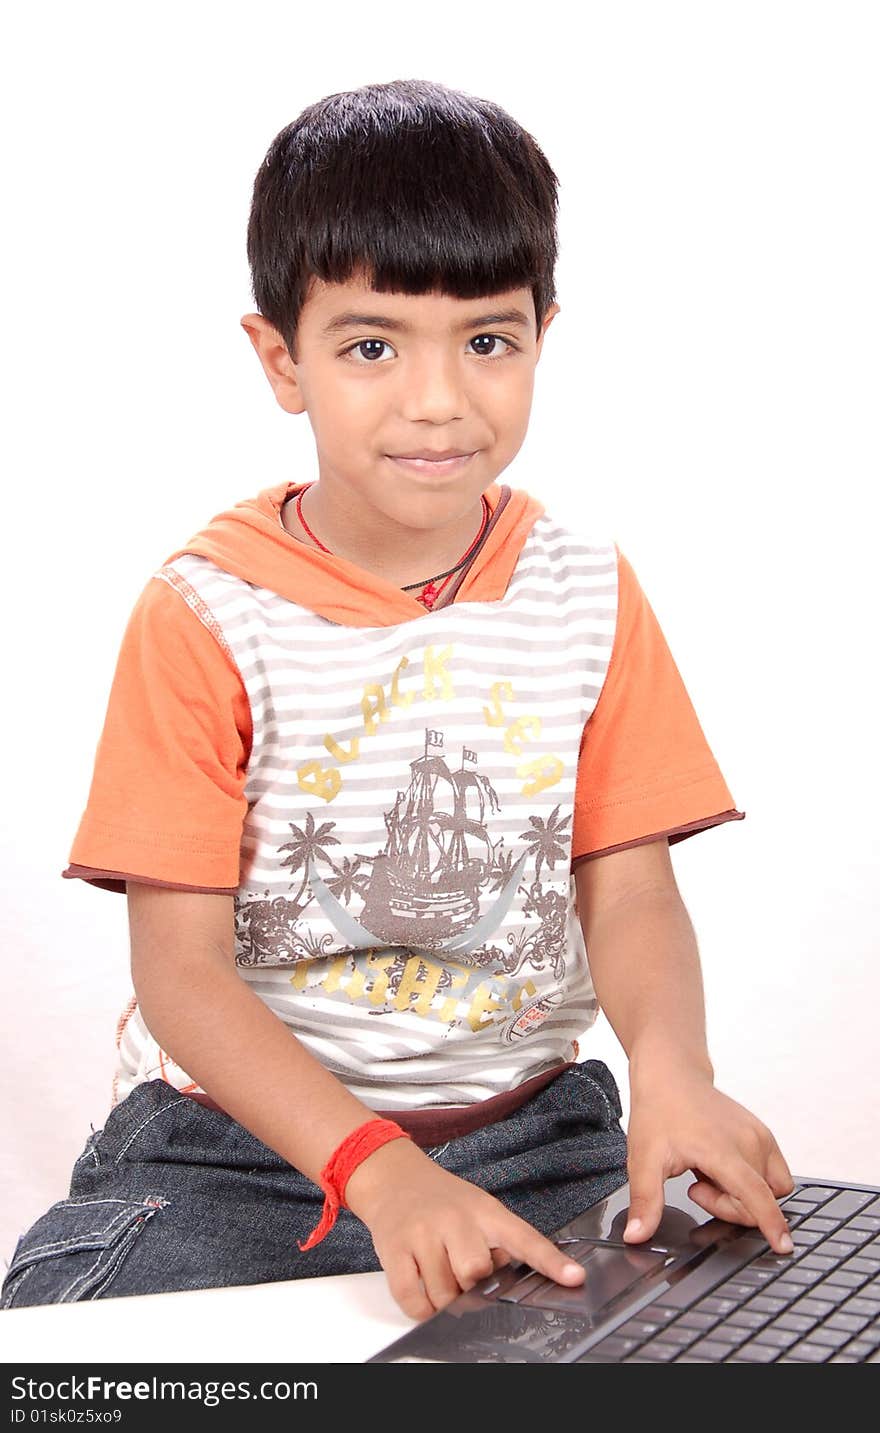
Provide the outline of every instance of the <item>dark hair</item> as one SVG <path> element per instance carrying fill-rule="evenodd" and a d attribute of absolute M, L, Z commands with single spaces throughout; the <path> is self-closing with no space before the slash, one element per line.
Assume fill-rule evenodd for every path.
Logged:
<path fill-rule="evenodd" d="M 255 178 L 247 235 L 247 250 L 256 309 L 280 332 L 293 359 L 298 319 L 315 276 L 326 282 L 344 282 L 363 272 L 376 290 L 422 294 L 436 290 L 466 300 L 527 285 L 532 287 L 537 330 L 555 296 L 557 177 L 534 139 L 498 105 L 430 81 L 411 78 L 329 95 L 309 106 L 274 138 Z"/>

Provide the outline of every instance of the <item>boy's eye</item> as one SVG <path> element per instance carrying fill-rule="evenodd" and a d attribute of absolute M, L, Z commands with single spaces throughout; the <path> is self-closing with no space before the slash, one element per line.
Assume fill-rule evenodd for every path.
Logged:
<path fill-rule="evenodd" d="M 371 363 L 380 358 L 382 349 L 391 347 L 386 341 L 375 337 L 359 341 L 341 352 L 340 357 L 348 357 L 362 364 Z M 491 334 L 479 334 L 468 342 L 482 346 L 477 352 L 477 356 L 489 358 L 502 357 L 505 354 L 496 354 L 496 346 L 503 343 L 508 351 L 516 351 L 516 345 L 499 335 Z"/>

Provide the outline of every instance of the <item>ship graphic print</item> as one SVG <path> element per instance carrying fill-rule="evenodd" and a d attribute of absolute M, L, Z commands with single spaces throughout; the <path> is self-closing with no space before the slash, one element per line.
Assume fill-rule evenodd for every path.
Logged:
<path fill-rule="evenodd" d="M 409 782 L 383 814 L 387 837 L 383 850 L 334 861 L 332 847 L 340 844 L 333 821 L 317 826 L 310 811 L 302 828 L 289 822 L 293 839 L 278 848 L 282 864 L 300 879 L 291 897 L 266 895 L 235 901 L 239 964 L 283 964 L 338 954 L 338 942 L 328 933 L 317 939 L 300 916 L 314 900 L 349 952 L 398 948 L 402 967 L 413 954 L 488 969 L 512 977 L 527 961 L 532 968 L 550 970 L 558 982 L 564 977 L 567 897 L 555 884 L 540 881 L 542 870 L 563 866 L 567 889 L 570 870 L 570 813 L 560 820 L 558 805 L 546 820 L 534 814 L 519 838 L 525 848 L 517 860 L 506 848 L 503 836 L 493 843 L 488 819 L 502 808 L 493 785 L 477 769 L 477 753 L 462 745 L 457 767 L 446 761 L 442 731 L 426 728 L 423 754 L 411 762 Z M 519 895 L 522 899 L 523 924 L 499 946 L 491 941 Z M 351 907 L 356 897 L 362 904 L 356 914 Z"/>

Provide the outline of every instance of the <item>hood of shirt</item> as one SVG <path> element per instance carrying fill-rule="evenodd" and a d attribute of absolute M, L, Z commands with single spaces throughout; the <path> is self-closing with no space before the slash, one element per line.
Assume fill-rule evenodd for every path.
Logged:
<path fill-rule="evenodd" d="M 337 623 L 357 627 L 395 625 L 427 614 L 415 595 L 341 557 L 304 545 L 286 530 L 281 519 L 281 506 L 304 485 L 287 481 L 268 488 L 216 515 L 205 527 L 168 558 L 169 562 L 187 553 L 204 556 L 223 569 L 252 584 L 266 588 Z M 492 513 L 484 540 L 457 586 L 453 601 L 489 602 L 502 599 L 523 546 L 535 521 L 545 512 L 543 506 L 524 490 L 495 484 L 484 491 Z"/>

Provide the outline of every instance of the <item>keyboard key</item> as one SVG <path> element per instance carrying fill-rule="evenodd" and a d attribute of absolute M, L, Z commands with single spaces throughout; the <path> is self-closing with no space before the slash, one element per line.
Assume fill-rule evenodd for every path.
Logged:
<path fill-rule="evenodd" d="M 797 1198 L 793 1198 L 780 1206 L 788 1219 L 793 1214 L 803 1217 L 811 1215 L 816 1206 L 813 1201 L 805 1201 Z"/>
<path fill-rule="evenodd" d="M 763 1313 L 754 1309 L 752 1304 L 746 1308 L 738 1309 L 728 1316 L 727 1323 L 741 1328 L 755 1330 L 763 1327 L 769 1322 L 771 1315 L 767 1313 Z"/>
<path fill-rule="evenodd" d="M 825 1345 L 803 1341 L 793 1346 L 788 1352 L 789 1356 L 801 1362 L 816 1363 L 826 1362 L 834 1351 Z"/>
<path fill-rule="evenodd" d="M 845 1347 L 844 1351 L 855 1356 L 861 1361 L 865 1359 L 877 1349 L 879 1341 L 875 1338 L 868 1338 L 860 1337 L 850 1341 Z"/>
<path fill-rule="evenodd" d="M 694 1306 L 698 1312 L 713 1313 L 722 1316 L 733 1312 L 738 1306 L 735 1300 L 710 1295 L 702 1299 Z"/>
<path fill-rule="evenodd" d="M 653 1322 L 666 1323 L 676 1318 L 681 1311 L 678 1306 L 664 1305 L 662 1298 L 651 1303 L 641 1310 L 639 1316 Z"/>
<path fill-rule="evenodd" d="M 649 1337 L 660 1330 L 665 1325 L 660 1322 L 636 1317 L 629 1320 L 614 1331 L 617 1335 L 635 1337 L 642 1339 Z"/>
<path fill-rule="evenodd" d="M 758 1294 L 749 1303 L 750 1310 L 774 1314 L 782 1311 L 790 1301 L 786 1298 L 774 1297 L 770 1295 Z"/>
<path fill-rule="evenodd" d="M 856 1255 L 848 1260 L 844 1266 L 846 1271 L 850 1272 L 863 1273 L 869 1278 L 875 1273 L 875 1266 L 873 1262 L 865 1259 L 860 1255 Z"/>
<path fill-rule="evenodd" d="M 807 1314 L 817 1319 L 822 1319 L 835 1311 L 836 1303 L 814 1297 L 812 1293 L 794 1302 L 790 1311 L 799 1314 Z"/>
<path fill-rule="evenodd" d="M 752 1296 L 760 1285 L 736 1280 L 731 1280 L 713 1289 L 712 1296 L 732 1299 L 737 1304 L 744 1302 Z"/>
<path fill-rule="evenodd" d="M 814 1207 L 833 1196 L 836 1191 L 834 1187 L 811 1186 L 801 1190 L 796 1190 L 793 1197 L 800 1203 L 807 1203 Z"/>
<path fill-rule="evenodd" d="M 808 1267 L 804 1262 L 790 1267 L 785 1274 L 779 1277 L 773 1284 L 773 1293 L 781 1295 L 781 1291 L 792 1286 L 808 1286 L 817 1283 L 827 1271 Z"/>
<path fill-rule="evenodd" d="M 860 1293 L 849 1297 L 842 1306 L 842 1311 L 856 1315 L 864 1315 L 868 1317 L 876 1317 L 880 1306 L 874 1301 Z"/>
<path fill-rule="evenodd" d="M 659 1344 L 675 1344 L 680 1348 L 687 1347 L 700 1337 L 703 1331 L 698 1329 L 682 1325 L 681 1320 L 668 1326 L 660 1332 L 652 1342 L 652 1346 Z"/>
<path fill-rule="evenodd" d="M 865 1207 L 862 1212 L 862 1216 L 867 1217 L 875 1216 L 880 1217 L 880 1196 L 877 1196 L 871 1204 Z"/>
<path fill-rule="evenodd" d="M 874 1234 L 880 1234 L 880 1215 L 876 1215 L 860 1214 L 849 1221 L 848 1227 L 868 1231 Z"/>
<path fill-rule="evenodd" d="M 820 1214 L 816 1214 L 809 1217 L 805 1218 L 799 1228 L 805 1229 L 809 1231 L 819 1231 L 828 1232 L 837 1228 L 838 1221 L 827 1218 Z"/>
<path fill-rule="evenodd" d="M 792 1331 L 801 1334 L 805 1333 L 814 1326 L 817 1320 L 808 1315 L 788 1310 L 778 1316 L 774 1323 L 773 1327 Z M 838 1317 L 836 1314 L 831 1317 Z"/>
<path fill-rule="evenodd" d="M 822 1207 L 822 1216 L 832 1218 L 845 1219 L 863 1210 L 874 1201 L 876 1197 L 874 1193 L 855 1190 L 843 1190 Z"/>
<path fill-rule="evenodd" d="M 853 1228 L 847 1224 L 837 1229 L 834 1234 L 834 1242 L 852 1245 L 858 1245 L 863 1244 L 869 1241 L 871 1236 L 864 1231 Z"/>
<path fill-rule="evenodd" d="M 727 1358 L 731 1353 L 731 1345 L 707 1338 L 692 1345 L 688 1352 L 694 1356 L 706 1358 L 714 1362 L 719 1362 Z"/>
<path fill-rule="evenodd" d="M 710 1313 L 702 1313 L 695 1309 L 686 1311 L 677 1322 L 676 1327 L 683 1326 L 701 1331 L 712 1327 L 718 1322 L 718 1316 Z"/>
<path fill-rule="evenodd" d="M 772 1273 L 779 1272 L 792 1266 L 793 1255 L 780 1255 L 768 1253 L 753 1261 L 743 1273 L 758 1270 L 767 1270 Z M 740 1278 L 738 1273 L 731 1282 L 735 1282 Z M 798 1257 L 797 1253 L 794 1257 Z"/>
<path fill-rule="evenodd" d="M 828 1240 L 820 1246 L 819 1252 L 832 1256 L 839 1260 L 843 1260 L 851 1256 L 854 1251 L 852 1245 L 843 1241 L 839 1241 L 836 1237 Z"/>
<path fill-rule="evenodd" d="M 837 1266 L 837 1261 L 834 1257 L 823 1254 L 810 1252 L 800 1261 L 797 1267 L 817 1270 L 821 1272 L 826 1272 Z"/>
<path fill-rule="evenodd" d="M 733 1324 L 726 1320 L 715 1327 L 708 1336 L 710 1341 L 722 1343 L 734 1346 L 753 1336 L 753 1331 Z"/>
<path fill-rule="evenodd" d="M 774 1270 L 760 1267 L 755 1263 L 738 1271 L 735 1282 L 755 1287 L 759 1287 L 772 1281 L 776 1276 Z M 792 1256 L 786 1256 L 785 1267 L 792 1267 Z"/>
<path fill-rule="evenodd" d="M 809 1335 L 809 1342 L 817 1344 L 822 1344 L 836 1351 L 849 1342 L 853 1332 L 831 1327 L 827 1324 L 816 1326 Z"/>
<path fill-rule="evenodd" d="M 852 1334 L 861 1332 L 869 1322 L 869 1318 L 863 1314 L 838 1311 L 830 1316 L 825 1323 L 823 1327 L 848 1331 Z"/>
<path fill-rule="evenodd" d="M 653 1362 L 670 1362 L 682 1351 L 679 1345 L 658 1343 L 656 1339 L 653 1339 L 639 1348 L 639 1358 Z M 627 1362 L 634 1361 L 628 1358 Z"/>
<path fill-rule="evenodd" d="M 839 1352 L 833 1355 L 828 1361 L 830 1363 L 841 1363 L 856 1364 L 860 1362 L 859 1358 L 848 1354 Z"/>
<path fill-rule="evenodd" d="M 754 1363 L 768 1363 L 773 1361 L 779 1356 L 780 1348 L 765 1343 L 759 1344 L 753 1341 L 741 1346 L 736 1352 L 736 1360 Z"/>
<path fill-rule="evenodd" d="M 753 1344 L 774 1346 L 778 1349 L 786 1349 L 798 1341 L 803 1331 L 788 1330 L 776 1324 L 768 1326 L 753 1337 Z"/>
<path fill-rule="evenodd" d="M 616 1334 L 612 1334 L 588 1350 L 589 1354 L 600 1355 L 604 1359 L 619 1359 L 639 1348 L 639 1339 L 621 1337 Z"/>
<path fill-rule="evenodd" d="M 818 1243 L 826 1237 L 825 1232 L 817 1230 L 809 1230 L 804 1223 L 793 1230 L 791 1237 L 796 1249 L 801 1248 L 809 1247 Z"/>
<path fill-rule="evenodd" d="M 860 1288 L 867 1282 L 868 1276 L 851 1270 L 846 1265 L 845 1267 L 837 1269 L 825 1276 L 823 1283 L 823 1288 L 829 1285 L 854 1289 Z"/>

